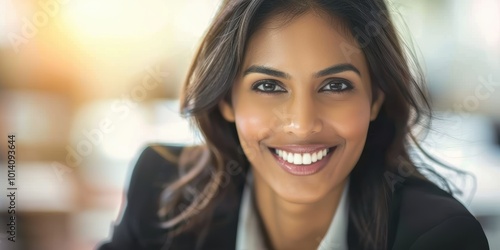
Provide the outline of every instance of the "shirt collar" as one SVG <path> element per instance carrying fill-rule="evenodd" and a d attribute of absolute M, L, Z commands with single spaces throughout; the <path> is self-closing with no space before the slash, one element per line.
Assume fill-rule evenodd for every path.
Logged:
<path fill-rule="evenodd" d="M 246 185 L 243 192 L 238 223 L 236 246 L 236 250 L 262 250 L 266 249 L 264 243 L 262 235 L 259 228 L 259 221 L 253 204 L 252 193 L 253 177 L 251 171 L 249 171 Z M 347 239 L 348 221 L 348 195 L 349 181 L 347 181 L 344 188 L 340 201 L 329 227 L 324 237 L 316 250 L 344 250 L 348 249 Z"/>

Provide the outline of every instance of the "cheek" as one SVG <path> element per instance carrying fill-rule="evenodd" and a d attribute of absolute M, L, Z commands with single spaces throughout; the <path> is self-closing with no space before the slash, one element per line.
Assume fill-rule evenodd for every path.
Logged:
<path fill-rule="evenodd" d="M 360 109 L 354 110 L 350 115 L 346 117 L 342 125 L 343 128 L 340 130 L 343 132 L 346 139 L 360 140 L 364 140 L 366 136 L 370 120 L 370 110 L 368 106 L 366 109 Z"/>
<path fill-rule="evenodd" d="M 359 100 L 357 101 L 350 101 L 331 109 L 328 121 L 328 127 L 332 130 L 331 134 L 333 134 L 340 140 L 339 157 L 336 165 L 339 166 L 332 169 L 328 178 L 335 180 L 343 176 L 347 176 L 357 163 L 365 145 L 367 133 L 370 121 L 370 103 L 365 100 Z"/>
<path fill-rule="evenodd" d="M 371 106 L 368 100 L 362 99 L 357 99 L 345 103 L 330 111 L 336 113 L 331 115 L 332 119 L 329 119 L 330 125 L 333 128 L 335 133 L 342 138 L 348 147 L 355 147 L 358 149 L 362 149 L 364 145 L 365 140 L 370 121 L 370 110 Z"/>
<path fill-rule="evenodd" d="M 248 159 L 251 161 L 260 153 L 260 142 L 270 136 L 273 130 L 272 126 L 275 116 L 269 108 L 264 107 L 260 104 L 254 102 L 252 103 L 239 103 L 235 108 L 235 123 L 240 141 L 242 147 Z"/>

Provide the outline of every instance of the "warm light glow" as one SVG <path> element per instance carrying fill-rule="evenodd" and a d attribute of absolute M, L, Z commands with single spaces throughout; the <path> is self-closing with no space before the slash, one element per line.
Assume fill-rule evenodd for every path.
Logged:
<path fill-rule="evenodd" d="M 219 1 L 213 0 L 211 1 L 178 1 L 184 5 L 179 4 L 180 12 L 185 14 L 181 14 L 175 15 L 174 19 L 175 27 L 177 33 L 181 32 L 192 37 L 200 37 L 205 31 L 207 27 L 208 22 L 212 19 L 215 13 L 219 3 Z"/>
<path fill-rule="evenodd" d="M 66 5 L 63 14 L 63 21 L 68 24 L 81 36 L 88 38 L 132 38 L 150 35 L 160 31 L 164 26 L 174 26 L 184 33 L 191 34 L 198 37 L 204 32 L 207 24 L 213 16 L 218 5 L 219 1 L 165 1 L 159 0 L 137 1 L 131 1 L 109 0 L 105 1 L 93 0 L 73 0 L 71 4 Z"/>
<path fill-rule="evenodd" d="M 156 0 L 142 1 L 131 1 L 109 0 L 105 1 L 93 0 L 75 0 L 70 4 L 68 4 L 63 12 L 63 19 L 77 34 L 86 38 L 129 38 L 153 34 L 158 31 L 167 24 L 168 19 L 166 15 L 169 11 L 165 1 Z"/>
<path fill-rule="evenodd" d="M 116 0 L 101 1 L 97 0 L 71 0 L 71 2 L 61 7 L 61 23 L 68 37 L 73 41 L 79 57 L 79 63 L 85 67 L 86 74 L 81 81 L 84 86 L 84 95 L 93 96 L 99 95 L 109 97 L 121 92 L 130 92 L 128 87 L 136 76 L 140 79 L 145 77 L 144 68 L 155 67 L 169 59 L 169 64 L 173 64 L 167 70 L 172 73 L 169 80 L 180 79 L 187 69 L 188 60 L 214 14 L 219 1 L 211 0 L 191 0 L 187 1 L 167 0 L 128 0 L 124 1 Z M 168 81 L 164 78 L 162 83 Z"/>

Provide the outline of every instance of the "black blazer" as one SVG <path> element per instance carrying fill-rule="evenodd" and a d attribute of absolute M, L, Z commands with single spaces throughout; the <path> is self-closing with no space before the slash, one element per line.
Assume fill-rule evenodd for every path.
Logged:
<path fill-rule="evenodd" d="M 157 200 L 165 184 L 174 181 L 178 176 L 176 165 L 168 161 L 157 152 L 167 149 L 175 155 L 179 155 L 183 147 L 157 145 L 146 148 L 141 155 L 133 171 L 121 220 L 113 229 L 111 240 L 98 246 L 98 250 L 178 249 L 229 250 L 235 249 L 240 200 L 244 185 L 244 178 L 235 178 L 234 183 L 236 190 L 233 195 L 227 195 L 221 202 L 217 202 L 212 219 L 207 231 L 193 232 L 184 233 L 170 240 L 166 238 L 167 231 L 156 226 L 159 221 L 157 217 Z M 420 249 L 425 250 L 459 250 L 463 249 L 478 250 L 489 249 L 487 240 L 480 224 L 463 205 L 446 192 L 434 185 L 423 181 L 407 178 L 403 183 L 394 193 L 391 209 L 391 221 L 389 227 L 389 243 L 390 249 L 403 250 L 409 249 L 414 250 Z M 348 234 L 349 249 L 354 249 L 356 235 L 349 229 Z M 194 240 L 197 234 L 204 234 L 204 240 L 198 243 Z M 349 228 L 353 228 L 349 222 Z"/>

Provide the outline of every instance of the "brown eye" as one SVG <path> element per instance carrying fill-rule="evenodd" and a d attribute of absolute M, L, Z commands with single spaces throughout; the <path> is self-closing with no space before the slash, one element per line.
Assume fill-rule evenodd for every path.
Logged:
<path fill-rule="evenodd" d="M 319 91 L 321 92 L 325 91 L 336 92 L 342 92 L 350 90 L 354 89 L 353 88 L 352 84 L 348 81 L 339 79 L 335 79 L 327 82 L 327 84 Z"/>
<path fill-rule="evenodd" d="M 260 81 L 254 84 L 252 88 L 254 90 L 260 92 L 272 93 L 275 92 L 286 92 L 286 90 L 277 83 L 275 81 L 269 80 L 263 80 L 265 81 Z"/>

